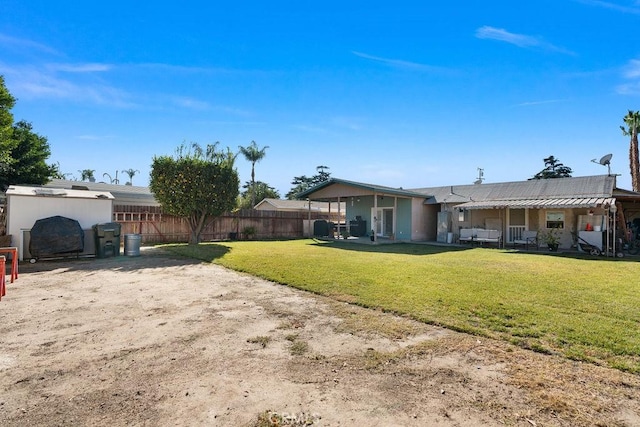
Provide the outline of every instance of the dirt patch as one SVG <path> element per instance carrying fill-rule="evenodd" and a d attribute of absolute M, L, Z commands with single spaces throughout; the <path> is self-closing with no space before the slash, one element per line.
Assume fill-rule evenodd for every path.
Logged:
<path fill-rule="evenodd" d="M 510 425 L 535 426 L 640 425 L 640 378 L 630 374 L 523 350 L 508 344 L 431 327 L 404 318 L 327 299 L 218 267 L 171 256 L 157 249 L 143 248 L 141 257 L 50 261 L 21 265 L 20 279 L 9 286 L 0 306 L 0 425 L 155 425 L 258 426 L 280 425 L 359 426 L 475 426 Z"/>

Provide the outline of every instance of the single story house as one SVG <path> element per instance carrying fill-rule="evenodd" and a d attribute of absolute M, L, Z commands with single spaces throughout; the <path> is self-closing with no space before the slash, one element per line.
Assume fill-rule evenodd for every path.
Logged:
<path fill-rule="evenodd" d="M 402 241 L 457 241 L 462 229 L 484 229 L 499 230 L 503 244 L 507 245 L 520 239 L 524 230 L 547 232 L 554 228 L 560 233 L 560 248 L 567 248 L 575 245 L 578 233 L 597 228 L 599 233 L 610 231 L 613 217 L 621 233 L 628 233 L 627 224 L 640 221 L 640 194 L 617 188 L 615 175 L 593 176 L 435 187 L 428 187 L 412 189 L 394 188 L 333 178 L 299 194 L 299 198 L 307 198 L 311 200 L 345 202 L 347 222 L 357 217 L 367 221 L 374 239 L 390 239 Z"/>

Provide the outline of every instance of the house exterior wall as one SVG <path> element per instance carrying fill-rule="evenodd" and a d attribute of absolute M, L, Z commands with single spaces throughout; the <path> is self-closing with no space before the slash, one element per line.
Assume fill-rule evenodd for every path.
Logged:
<path fill-rule="evenodd" d="M 435 218 L 438 216 L 430 214 L 431 206 L 424 205 L 424 199 L 414 198 L 411 201 L 411 241 L 425 241 L 430 240 L 430 235 L 429 231 L 434 230 L 433 239 L 435 239 L 435 231 L 436 225 Z M 430 218 L 434 218 L 433 224 L 430 223 Z"/>
<path fill-rule="evenodd" d="M 546 218 L 547 212 L 562 212 L 564 215 L 564 228 L 559 231 L 560 241 L 559 247 L 567 249 L 572 247 L 574 243 L 574 238 L 571 232 L 577 232 L 578 222 L 578 215 L 586 215 L 590 209 L 582 208 L 578 209 L 526 209 L 526 220 L 528 229 L 545 233 L 551 230 L 546 227 Z M 466 211 L 464 221 L 460 221 L 458 211 L 452 209 L 452 217 L 453 231 L 457 239 L 461 228 L 497 228 L 488 224 L 500 224 L 506 244 L 507 242 L 508 230 L 507 209 L 484 209 L 470 210 Z M 606 212 L 601 209 L 595 209 L 595 214 L 602 215 Z M 541 242 L 541 246 L 544 246 L 544 242 Z"/>
<path fill-rule="evenodd" d="M 425 231 L 426 235 L 425 240 L 428 241 L 437 241 L 437 234 L 438 214 L 440 210 L 440 205 L 424 205 L 425 211 L 424 209 L 425 214 L 423 222 L 426 228 Z"/>
<path fill-rule="evenodd" d="M 414 240 L 413 233 L 414 203 L 412 199 L 402 198 L 391 196 L 378 196 L 377 205 L 378 208 L 395 208 L 394 214 L 396 220 L 395 239 L 408 241 Z M 367 223 L 368 234 L 373 228 L 372 208 L 374 207 L 374 199 L 372 195 L 366 196 L 354 196 L 352 201 L 351 197 L 345 200 L 346 204 L 346 221 L 355 220 L 358 215 Z"/>

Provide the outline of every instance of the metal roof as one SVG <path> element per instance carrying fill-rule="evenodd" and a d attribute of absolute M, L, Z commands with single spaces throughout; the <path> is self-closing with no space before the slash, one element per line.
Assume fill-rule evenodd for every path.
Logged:
<path fill-rule="evenodd" d="M 555 199 L 529 199 L 505 200 L 470 201 L 455 206 L 460 209 L 490 209 L 517 208 L 536 208 L 551 209 L 574 208 L 592 208 L 609 206 L 615 203 L 615 198 L 559 198 Z"/>
<path fill-rule="evenodd" d="M 95 191 L 110 192 L 114 198 L 114 204 L 119 205 L 160 206 L 148 187 L 127 185 L 117 185 L 100 182 L 73 181 L 69 180 L 53 179 L 43 187 L 51 188 L 72 189 L 76 189 L 80 191 Z"/>
<path fill-rule="evenodd" d="M 598 176 L 576 177 L 534 180 L 500 183 L 477 184 L 413 189 L 412 191 L 424 194 L 427 199 L 426 204 L 457 203 L 495 201 L 517 201 L 557 199 L 584 199 L 612 197 L 615 186 L 615 176 L 603 175 Z"/>
<path fill-rule="evenodd" d="M 38 197 L 59 198 L 106 199 L 113 200 L 114 196 L 110 192 L 66 189 L 47 188 L 30 186 L 12 185 L 7 189 L 6 194 L 9 196 L 29 196 Z"/>

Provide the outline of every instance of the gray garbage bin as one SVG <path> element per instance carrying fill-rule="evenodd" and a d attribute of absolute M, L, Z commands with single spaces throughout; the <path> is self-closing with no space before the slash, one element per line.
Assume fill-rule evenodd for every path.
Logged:
<path fill-rule="evenodd" d="M 96 251 L 96 257 L 102 258 L 120 255 L 120 246 L 121 224 L 113 222 L 111 223 L 96 224 L 92 227 L 94 232 Z"/>
<path fill-rule="evenodd" d="M 124 252 L 125 256 L 140 256 L 141 236 L 140 234 L 126 234 L 124 237 Z"/>

